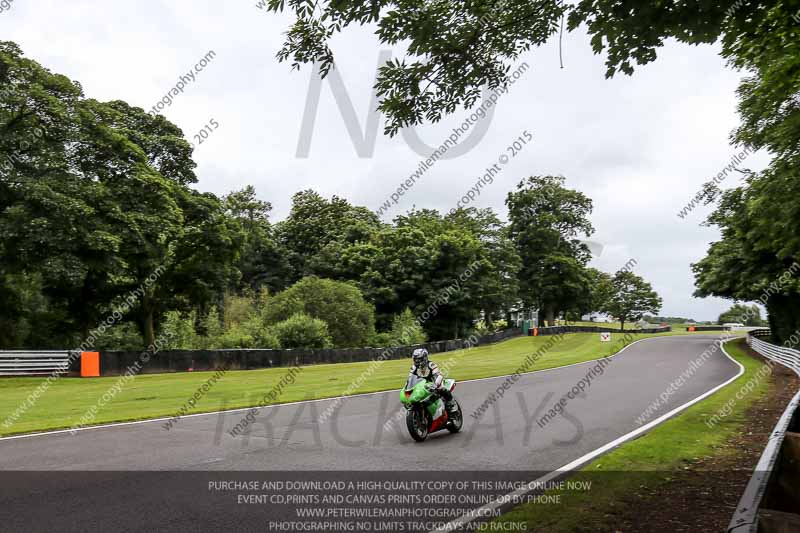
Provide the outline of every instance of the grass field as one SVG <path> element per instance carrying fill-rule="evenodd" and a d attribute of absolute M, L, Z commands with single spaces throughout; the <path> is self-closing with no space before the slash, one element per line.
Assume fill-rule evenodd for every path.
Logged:
<path fill-rule="evenodd" d="M 170 416 L 174 415 L 211 376 L 213 372 L 186 373 L 141 375 L 121 386 L 113 398 L 102 406 L 98 406 L 98 400 L 118 382 L 117 376 L 91 379 L 63 378 L 56 380 L 34 405 L 7 428 L 3 424 L 37 387 L 44 378 L 0 378 L 0 435 L 6 435 L 73 427 L 89 409 L 97 405 L 97 412 L 91 423 L 95 424 Z M 432 359 L 447 369 L 446 373 L 459 380 L 497 376 L 513 373 L 528 356 L 547 343 L 548 337 L 519 337 L 498 344 L 434 355 Z M 253 406 L 286 375 L 286 368 L 227 372 L 187 413 L 196 413 Z M 307 366 L 274 402 L 279 403 L 315 398 L 342 396 L 350 385 L 369 368 L 370 362 Z M 621 334 L 613 335 L 612 343 L 601 343 L 598 334 L 568 334 L 532 365 L 529 370 L 541 370 L 590 360 L 609 355 L 621 349 Z M 371 392 L 399 388 L 403 385 L 409 368 L 409 360 L 384 361 L 353 393 Z M 668 334 L 634 335 L 636 339 Z"/>
<path fill-rule="evenodd" d="M 589 326 L 602 327 L 616 329 L 620 329 L 621 323 L 619 322 L 602 322 L 580 321 L 570 321 L 563 324 L 566 325 L 570 325 Z M 629 323 L 631 322 L 625 324 L 625 330 L 633 330 L 637 329 L 636 323 Z"/>
<path fill-rule="evenodd" d="M 593 481 L 594 486 L 603 485 L 596 490 L 584 491 L 550 491 L 551 495 L 560 494 L 562 504 L 526 504 L 519 506 L 495 521 L 508 525 L 526 523 L 528 531 L 566 532 L 581 531 L 614 531 L 613 524 L 615 509 L 620 509 L 626 499 L 634 496 L 646 486 L 650 489 L 667 481 L 694 459 L 714 455 L 738 453 L 735 447 L 718 447 L 741 429 L 747 409 L 767 392 L 769 384 L 767 379 L 760 380 L 752 392 L 734 404 L 732 412 L 711 429 L 706 426 L 705 421 L 736 395 L 742 385 L 755 375 L 764 364 L 745 353 L 743 339 L 726 343 L 726 351 L 745 367 L 745 372 L 738 380 L 640 437 L 597 459 L 572 476 L 571 480 Z M 482 531 L 490 530 L 486 524 Z"/>

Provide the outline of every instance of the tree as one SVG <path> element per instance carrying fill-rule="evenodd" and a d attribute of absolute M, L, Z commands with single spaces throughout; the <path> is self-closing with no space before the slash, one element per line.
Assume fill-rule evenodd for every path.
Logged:
<path fill-rule="evenodd" d="M 374 333 L 374 307 L 365 300 L 357 287 L 348 283 L 314 277 L 309 277 L 301 280 L 289 288 L 269 299 L 263 313 L 266 324 L 273 324 L 287 319 L 293 315 L 303 313 L 326 322 L 334 347 L 356 347 L 365 346 Z"/>
<path fill-rule="evenodd" d="M 639 320 L 647 313 L 657 313 L 661 308 L 662 300 L 649 283 L 639 276 L 628 270 L 620 270 L 613 276 L 612 283 L 613 291 L 611 296 L 608 300 L 603 311 L 619 319 L 621 323 L 621 330 L 624 330 L 625 322 Z"/>
<path fill-rule="evenodd" d="M 178 197 L 184 220 L 181 237 L 175 242 L 174 257 L 165 274 L 165 281 L 171 287 L 170 300 L 165 297 L 165 304 L 171 308 L 195 307 L 204 310 L 213 305 L 221 305 L 225 294 L 236 287 L 240 279 L 240 273 L 237 267 L 243 246 L 243 232 L 237 221 L 226 215 L 221 201 L 211 193 L 202 193 L 186 188 Z"/>
<path fill-rule="evenodd" d="M 481 209 L 471 207 L 459 209 L 446 216 L 445 220 L 473 234 L 481 244 L 483 249 L 481 254 L 486 263 L 486 270 L 480 278 L 479 291 L 477 297 L 480 302 L 487 327 L 491 329 L 495 318 L 505 315 L 508 310 L 516 304 L 519 298 L 519 283 L 518 276 L 522 261 L 509 235 L 508 230 L 491 208 Z"/>
<path fill-rule="evenodd" d="M 198 182 L 194 171 L 196 164 L 192 159 L 192 146 L 185 138 L 181 129 L 161 115 L 153 115 L 140 108 L 131 106 L 123 101 L 118 100 L 105 103 L 98 110 L 97 119 L 103 124 L 126 138 L 141 149 L 145 155 L 147 164 L 162 176 L 183 186 Z"/>
<path fill-rule="evenodd" d="M 574 311 L 580 316 L 594 312 L 602 312 L 614 292 L 614 288 L 611 275 L 593 268 L 586 268 L 586 273 L 589 289 L 578 301 Z"/>
<path fill-rule="evenodd" d="M 237 227 L 224 217 L 217 198 L 188 189 L 188 185 L 196 180 L 190 146 L 176 125 L 119 101 L 105 103 L 83 98 L 80 86 L 24 57 L 14 43 L 0 42 L 0 216 L 0 282 L 20 279 L 33 280 L 55 315 L 64 316 L 61 335 L 49 341 L 74 346 L 104 317 L 118 309 L 132 290 L 138 290 L 133 313 L 148 344 L 154 341 L 158 316 L 170 308 L 206 307 L 236 279 Z M 0 290 L 0 299 L 19 300 L 19 290 Z"/>
<path fill-rule="evenodd" d="M 282 348 L 298 348 L 315 349 L 328 348 L 332 346 L 332 341 L 328 331 L 328 326 L 325 321 L 310 316 L 302 313 L 295 313 L 285 320 L 275 324 L 272 330 L 279 341 Z"/>
<path fill-rule="evenodd" d="M 152 117 L 139 108 L 130 107 L 121 102 L 102 104 L 91 101 L 95 113 L 94 121 L 103 124 L 112 134 L 129 140 L 136 153 L 142 156 L 151 189 L 157 181 L 164 189 L 164 199 L 144 189 L 128 193 L 122 187 L 135 183 L 129 174 L 114 182 L 114 190 L 126 194 L 115 197 L 116 206 L 109 206 L 109 213 L 119 214 L 121 224 L 120 235 L 125 236 L 125 245 L 120 248 L 119 255 L 124 261 L 129 290 L 144 289 L 134 313 L 147 346 L 155 341 L 157 319 L 167 310 L 196 307 L 203 316 L 221 302 L 224 292 L 238 282 L 239 272 L 235 269 L 242 238 L 240 227 L 224 213 L 220 200 L 210 193 L 201 193 L 187 187 L 187 183 L 195 180 L 189 146 L 176 126 L 170 124 L 162 117 Z"/>
<path fill-rule="evenodd" d="M 376 303 L 379 329 L 388 329 L 393 316 L 401 312 L 407 307 L 417 316 L 422 317 L 422 324 L 429 338 L 436 339 L 456 338 L 467 334 L 478 317 L 484 303 L 492 306 L 495 291 L 493 284 L 505 267 L 492 265 L 490 248 L 467 225 L 451 220 L 434 210 L 411 210 L 395 218 L 393 227 L 387 227 L 374 235 L 369 241 L 355 244 L 342 255 L 342 263 L 358 283 L 367 298 Z"/>
<path fill-rule="evenodd" d="M 272 207 L 271 203 L 257 199 L 255 188 L 248 185 L 243 189 L 229 193 L 223 199 L 223 204 L 226 214 L 240 224 L 243 232 L 243 241 L 237 266 L 241 274 L 241 288 L 249 288 L 259 290 L 264 287 L 274 292 L 284 289 L 290 284 L 292 270 L 288 260 L 288 251 L 277 242 L 275 228 L 269 223 L 269 217 Z"/>
<path fill-rule="evenodd" d="M 107 289 L 113 282 L 109 276 L 97 276 L 103 269 L 111 270 L 115 264 L 114 254 L 118 241 L 112 228 L 94 216 L 103 191 L 101 184 L 82 179 L 74 154 L 78 146 L 85 144 L 97 146 L 92 136 L 79 126 L 78 112 L 83 94 L 80 87 L 64 76 L 52 73 L 34 61 L 24 57 L 18 46 L 9 42 L 0 42 L 0 282 L 4 286 L 0 293 L 0 319 L 20 333 L 25 319 L 33 318 L 17 305 L 22 303 L 28 282 L 34 283 L 37 291 L 44 297 L 44 308 L 60 315 L 63 321 L 51 330 L 47 347 L 72 344 L 78 339 L 72 335 L 76 329 L 87 330 L 95 312 L 110 300 L 114 292 Z M 84 310 L 72 304 L 83 298 Z M 34 332 L 45 324 L 29 324 Z M 17 341 L 8 339 L 4 342 L 28 342 L 19 336 Z M 22 287 L 12 286 L 16 282 L 24 282 Z"/>
<path fill-rule="evenodd" d="M 393 319 L 390 334 L 390 341 L 394 346 L 420 344 L 426 342 L 427 337 L 423 329 L 409 308 L 407 308 Z"/>
<path fill-rule="evenodd" d="M 459 106 L 472 107 L 479 100 L 482 85 L 494 90 L 507 84 L 510 66 L 524 52 L 545 42 L 558 31 L 563 17 L 568 16 L 568 31 L 585 24 L 595 53 L 606 52 L 607 77 L 620 71 L 631 75 L 635 64 L 647 64 L 655 59 L 657 50 L 669 37 L 690 44 L 711 44 L 721 37 L 725 43 L 731 41 L 765 17 L 765 13 L 780 3 L 764 1 L 724 3 L 669 0 L 655 4 L 626 0 L 581 0 L 571 3 L 548 0 L 474 0 L 467 2 L 426 2 L 419 0 L 378 0 L 371 2 L 341 2 L 326 0 L 311 3 L 304 0 L 268 0 L 267 7 L 274 12 L 290 11 L 295 19 L 278 54 L 279 61 L 290 60 L 294 69 L 305 63 L 319 62 L 323 76 L 333 67 L 333 53 L 327 43 L 350 26 L 375 25 L 375 33 L 382 44 L 408 43 L 406 57 L 390 61 L 380 69 L 376 86 L 380 100 L 379 109 L 387 115 L 386 132 L 393 135 L 402 127 L 426 121 L 436 122 L 445 114 L 454 112 Z M 792 18 L 787 14 L 784 19 L 790 23 Z"/>
<path fill-rule="evenodd" d="M 782 342 L 791 337 L 800 327 L 800 265 L 796 259 L 800 252 L 794 231 L 789 229 L 792 223 L 800 223 L 800 218 L 788 195 L 800 193 L 800 181 L 790 169 L 770 168 L 762 175 L 749 177 L 746 186 L 728 190 L 719 197 L 716 209 L 708 218 L 707 223 L 719 226 L 722 239 L 711 244 L 704 258 L 692 265 L 696 287 L 695 295 L 701 297 L 713 295 L 743 302 L 758 302 L 766 306 L 772 335 L 776 342 Z M 778 233 L 781 228 L 788 233 Z"/>
<path fill-rule="evenodd" d="M 796 50 L 800 29 L 792 17 L 797 9 L 788 4 L 776 3 L 762 9 L 743 30 L 724 42 L 723 53 L 734 66 L 749 72 L 739 86 L 741 125 L 734 134 L 733 140 L 753 150 L 764 149 L 775 157 L 767 168 L 760 173 L 746 172 L 745 185 L 721 193 L 715 188 L 710 189 L 709 200 L 718 204 L 705 223 L 720 227 L 721 239 L 711 244 L 705 257 L 693 266 L 698 297 L 711 295 L 747 302 L 758 301 L 766 306 L 772 335 L 776 342 L 784 342 L 800 328 L 800 283 L 796 275 L 800 268 L 800 240 L 796 232 L 800 219 L 795 200 L 800 192 L 800 130 L 797 126 L 797 117 L 800 110 L 797 95 L 800 90 L 800 64 Z"/>
<path fill-rule="evenodd" d="M 338 268 L 342 263 L 337 259 L 350 245 L 367 240 L 376 231 L 381 227 L 381 222 L 375 214 L 365 207 L 353 206 L 343 199 L 335 196 L 329 201 L 310 189 L 296 193 L 293 197 L 291 210 L 287 219 L 276 225 L 278 243 L 287 250 L 288 262 L 293 266 L 292 283 L 305 276 L 316 275 L 333 279 L 347 279 L 347 273 Z"/>
<path fill-rule="evenodd" d="M 577 237 L 581 235 L 590 236 L 594 230 L 588 218 L 592 210 L 592 201 L 584 193 L 566 188 L 564 176 L 534 176 L 521 181 L 516 190 L 508 194 L 506 201 L 509 211 L 509 234 L 516 247 L 523 264 L 519 272 L 520 292 L 524 304 L 538 307 L 543 319 L 552 324 L 557 314 L 576 307 L 581 299 L 585 299 L 590 289 L 586 267 L 591 255 L 585 244 Z"/>
<path fill-rule="evenodd" d="M 38 272 L 42 292 L 53 305 L 62 308 L 84 338 L 93 327 L 118 304 L 121 296 L 133 281 L 132 274 L 136 269 L 152 274 L 152 268 L 169 254 L 169 244 L 180 232 L 182 216 L 175 197 L 180 185 L 158 173 L 149 163 L 146 152 L 126 135 L 127 130 L 118 130 L 111 118 L 122 114 L 110 105 L 84 99 L 79 87 L 62 76 L 54 75 L 33 61 L 23 58 L 19 49 L 11 43 L 1 43 L 0 48 L 0 73 L 3 90 L 0 102 L 0 127 L 4 132 L 4 169 L 0 186 L 0 229 L 4 270 L 8 272 Z M 78 339 L 61 339 L 68 346 Z"/>
<path fill-rule="evenodd" d="M 763 320 L 761 319 L 760 310 L 757 305 L 748 306 L 741 304 L 734 304 L 730 309 L 720 314 L 717 322 L 720 324 L 729 323 L 742 323 L 747 326 L 763 326 Z"/>

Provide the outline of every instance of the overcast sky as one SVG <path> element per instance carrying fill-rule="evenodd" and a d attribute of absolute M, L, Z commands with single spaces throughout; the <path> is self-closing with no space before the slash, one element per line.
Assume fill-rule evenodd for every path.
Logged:
<path fill-rule="evenodd" d="M 690 264 L 703 257 L 709 243 L 717 238 L 717 229 L 699 226 L 710 208 L 700 206 L 683 219 L 676 215 L 704 183 L 720 172 L 737 152 L 729 143 L 729 134 L 737 124 L 735 88 L 741 75 L 726 67 L 715 46 L 690 47 L 671 43 L 659 51 L 659 59 L 628 77 L 605 80 L 603 58 L 592 54 L 586 35 L 581 30 L 564 36 L 564 70 L 559 65 L 557 38 L 521 58 L 530 67 L 499 101 L 482 140 L 464 155 L 438 162 L 383 218 L 387 219 L 414 206 L 449 210 L 525 129 L 534 136 L 533 142 L 507 163 L 472 205 L 493 208 L 505 218 L 504 196 L 527 175 L 564 174 L 568 186 L 584 192 L 594 200 L 592 240 L 605 246 L 592 265 L 612 273 L 634 258 L 638 263 L 634 270 L 651 282 L 665 302 L 661 314 L 712 320 L 731 303 L 720 299 L 695 299 Z M 183 130 L 189 140 L 213 118 L 220 125 L 195 152 L 199 189 L 220 194 L 251 184 L 274 206 L 273 221 L 286 216 L 293 192 L 309 188 L 375 209 L 416 169 L 421 157 L 400 136 L 390 139 L 382 134 L 383 118 L 372 155 L 359 158 L 327 80 L 323 83 L 308 157 L 296 157 L 312 72 L 310 67 L 295 72 L 274 58 L 290 19 L 258 10 L 255 0 L 88 1 L 16 0 L 0 16 L 0 39 L 17 42 L 28 57 L 81 83 L 87 96 L 101 100 L 121 99 L 149 111 L 210 50 L 217 55 L 162 113 Z M 340 72 L 363 132 L 366 122 L 379 53 L 384 48 L 366 27 L 336 38 L 332 45 Z M 417 128 L 416 134 L 430 146 L 438 146 L 470 112 L 460 111 L 441 124 Z M 767 163 L 763 154 L 754 154 L 742 166 L 758 170 Z M 723 188 L 739 183 L 738 173 L 723 184 Z"/>

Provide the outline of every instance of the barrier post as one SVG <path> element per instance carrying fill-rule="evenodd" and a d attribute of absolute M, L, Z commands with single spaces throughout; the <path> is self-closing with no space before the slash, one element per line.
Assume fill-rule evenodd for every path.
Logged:
<path fill-rule="evenodd" d="M 81 377 L 100 377 L 100 369 L 99 352 L 81 352 Z"/>

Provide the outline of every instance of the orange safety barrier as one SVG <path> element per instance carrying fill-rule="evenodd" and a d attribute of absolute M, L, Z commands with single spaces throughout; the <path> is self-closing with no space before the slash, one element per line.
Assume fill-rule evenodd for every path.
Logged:
<path fill-rule="evenodd" d="M 100 367 L 99 352 L 81 352 L 81 377 L 100 377 Z"/>
<path fill-rule="evenodd" d="M 533 336 L 538 336 L 538 328 L 533 328 Z"/>
<path fill-rule="evenodd" d="M 687 331 L 691 332 L 695 332 L 696 330 L 695 326 L 689 326 L 687 329 Z"/>

